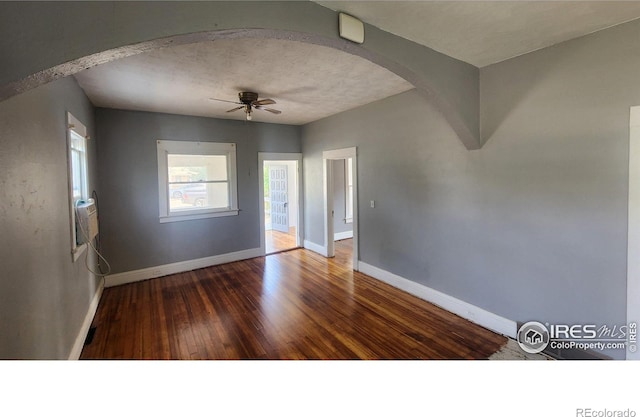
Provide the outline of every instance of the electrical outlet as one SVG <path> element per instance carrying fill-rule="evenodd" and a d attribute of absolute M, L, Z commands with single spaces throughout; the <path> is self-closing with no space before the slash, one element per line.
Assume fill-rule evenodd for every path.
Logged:
<path fill-rule="evenodd" d="M 370 206 L 371 208 L 375 208 L 375 201 L 373 200 L 370 201 Z"/>

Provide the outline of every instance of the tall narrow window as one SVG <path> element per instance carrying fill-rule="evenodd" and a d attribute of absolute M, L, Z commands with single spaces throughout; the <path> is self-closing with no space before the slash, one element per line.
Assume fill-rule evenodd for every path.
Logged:
<path fill-rule="evenodd" d="M 160 222 L 168 222 L 222 216 L 237 215 L 236 155 L 235 144 L 227 143 L 168 141 L 158 141 L 158 165 Z"/>
<path fill-rule="evenodd" d="M 345 204 L 346 204 L 345 211 L 345 223 L 352 223 L 353 221 L 353 158 L 347 158 L 345 161 Z"/>
<path fill-rule="evenodd" d="M 88 190 L 89 186 L 88 182 L 87 143 L 87 129 L 79 120 L 69 113 L 67 113 L 67 121 L 68 127 L 67 131 L 68 153 L 68 171 L 69 193 L 70 217 L 71 241 L 72 253 L 74 262 L 86 248 L 86 244 L 78 245 L 77 233 L 75 217 L 75 206 L 79 200 L 87 200 L 89 196 Z"/>
<path fill-rule="evenodd" d="M 70 132 L 70 142 L 72 182 L 72 200 L 74 204 L 79 200 L 88 198 L 87 187 L 88 189 L 87 178 L 86 138 L 80 135 L 76 131 L 72 130 Z"/>

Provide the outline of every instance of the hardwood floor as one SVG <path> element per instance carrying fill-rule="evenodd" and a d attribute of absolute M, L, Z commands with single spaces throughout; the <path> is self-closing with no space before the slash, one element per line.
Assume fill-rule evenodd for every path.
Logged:
<path fill-rule="evenodd" d="M 270 359 L 399 359 L 403 358 L 440 359 L 487 358 L 507 342 L 505 338 L 424 301 L 365 275 L 351 270 L 351 240 L 336 242 L 336 258 L 328 259 L 303 249 L 173 275 L 131 284 L 105 289 L 93 325 L 96 329 L 93 341 L 84 348 L 81 359 L 239 359 L 243 358 Z"/>
<path fill-rule="evenodd" d="M 289 227 L 289 233 L 286 233 L 273 230 L 267 230 L 265 233 L 265 239 L 266 253 L 269 254 L 291 249 L 296 247 L 296 227 Z"/>

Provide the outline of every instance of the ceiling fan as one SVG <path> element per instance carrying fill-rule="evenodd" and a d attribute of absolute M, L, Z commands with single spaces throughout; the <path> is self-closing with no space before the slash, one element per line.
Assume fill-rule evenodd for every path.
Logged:
<path fill-rule="evenodd" d="M 274 100 L 269 98 L 258 100 L 259 96 L 258 93 L 252 92 L 238 92 L 239 102 L 218 99 L 214 98 L 210 98 L 210 100 L 231 103 L 241 105 L 227 111 L 229 113 L 244 109 L 246 116 L 246 120 L 252 120 L 252 113 L 253 109 L 262 110 L 275 114 L 281 114 L 280 110 L 264 107 L 268 105 L 277 104 Z"/>

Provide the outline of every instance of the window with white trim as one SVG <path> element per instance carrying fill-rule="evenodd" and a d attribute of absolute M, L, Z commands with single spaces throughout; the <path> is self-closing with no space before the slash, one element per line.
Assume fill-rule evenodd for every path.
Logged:
<path fill-rule="evenodd" d="M 157 144 L 159 199 L 159 217 L 161 223 L 168 222 L 234 215 L 238 215 L 236 168 L 236 145 L 232 143 L 174 141 L 158 140 Z"/>
<path fill-rule="evenodd" d="M 75 219 L 75 206 L 79 200 L 85 200 L 89 199 L 88 186 L 87 140 L 87 129 L 79 120 L 69 113 L 67 114 L 68 169 L 69 194 L 70 210 L 71 245 L 73 258 L 74 262 L 86 248 L 86 244 L 78 245 L 76 222 Z"/>
<path fill-rule="evenodd" d="M 345 223 L 353 223 L 353 158 L 347 158 L 345 161 L 345 211 Z"/>

